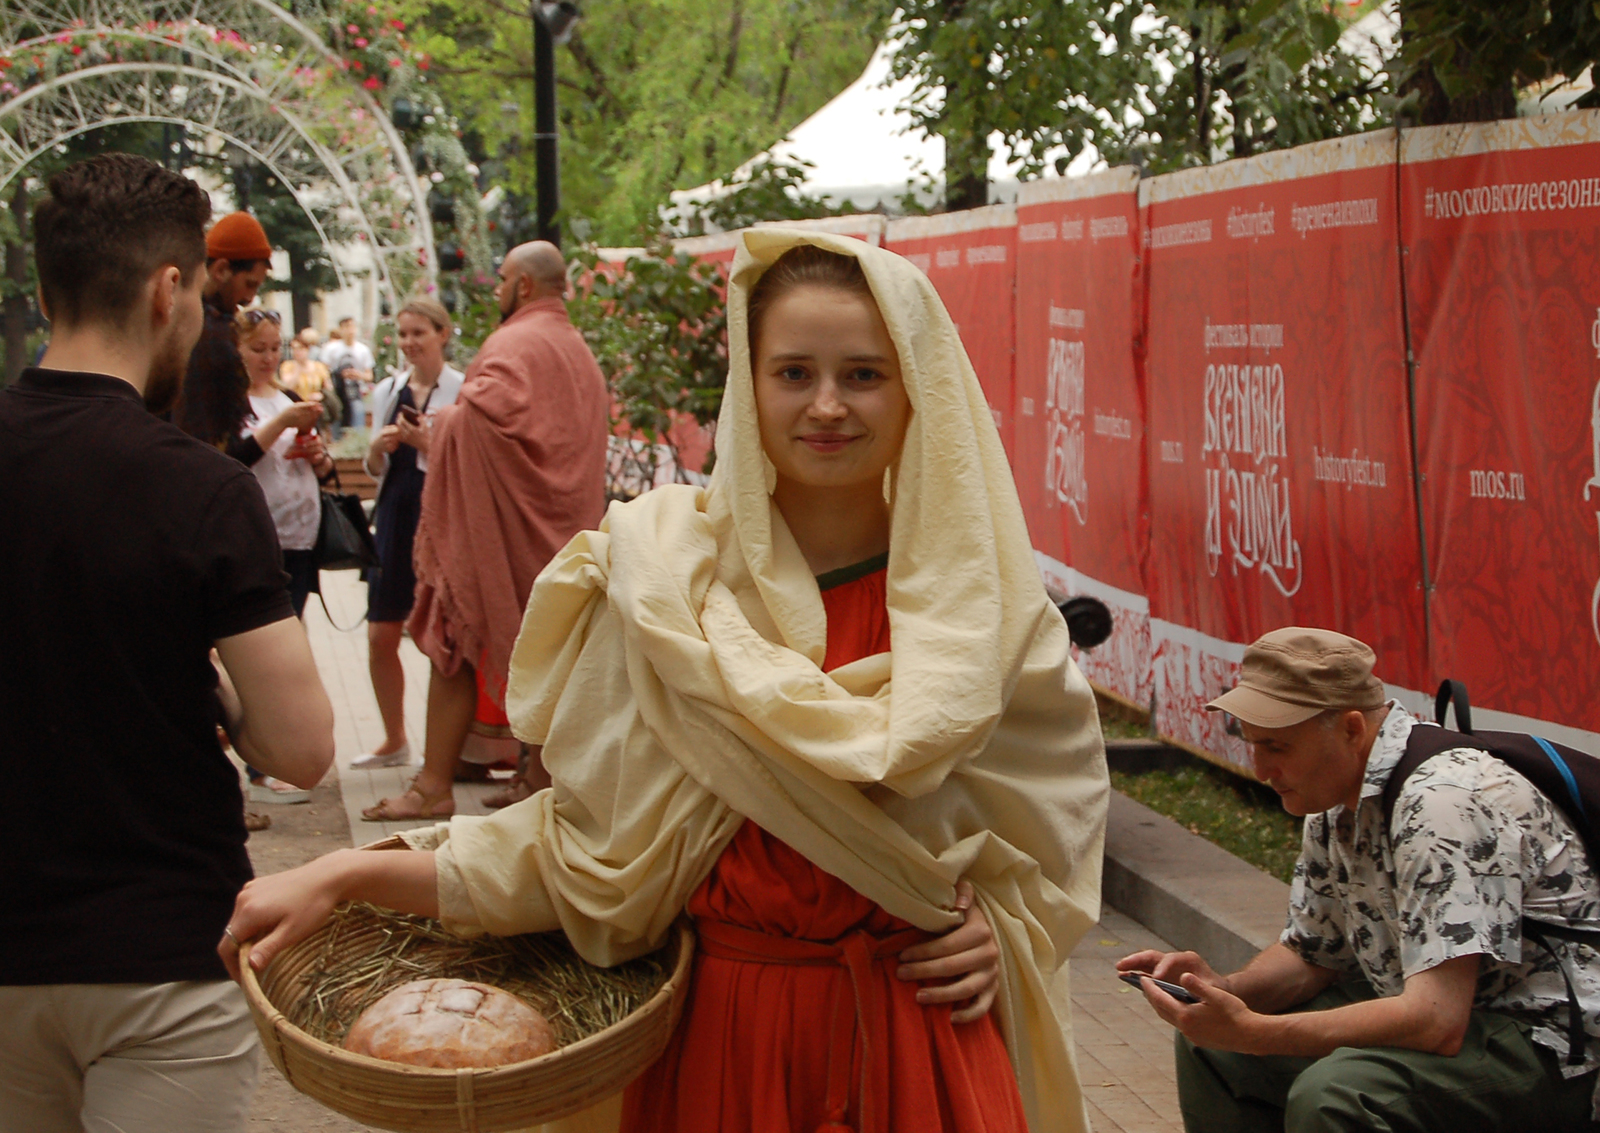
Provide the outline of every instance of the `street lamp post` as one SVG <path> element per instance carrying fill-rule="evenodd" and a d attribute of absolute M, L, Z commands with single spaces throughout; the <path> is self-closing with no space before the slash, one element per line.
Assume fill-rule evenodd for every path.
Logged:
<path fill-rule="evenodd" d="M 560 232 L 555 218 L 560 208 L 556 87 L 555 46 L 566 41 L 580 14 L 575 4 L 567 0 L 557 3 L 535 1 L 530 6 L 534 32 L 535 146 L 538 238 L 560 246 Z"/>

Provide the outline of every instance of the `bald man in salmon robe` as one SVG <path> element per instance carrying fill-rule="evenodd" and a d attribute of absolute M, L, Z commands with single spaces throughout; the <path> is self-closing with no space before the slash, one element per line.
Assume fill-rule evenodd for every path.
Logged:
<path fill-rule="evenodd" d="M 452 778 L 477 707 L 479 672 L 486 696 L 503 709 L 510 654 L 534 578 L 575 533 L 597 526 L 604 512 L 609 395 L 599 366 L 566 312 L 567 268 L 557 247 L 542 241 L 520 245 L 505 256 L 495 294 L 504 320 L 471 362 L 455 405 L 440 410 L 430 429 L 402 424 L 402 440 L 416 445 L 429 462 L 414 553 L 418 590 L 407 630 L 432 664 L 428 698 L 424 767 L 407 791 L 363 812 L 373 821 L 446 816 L 453 813 Z"/>

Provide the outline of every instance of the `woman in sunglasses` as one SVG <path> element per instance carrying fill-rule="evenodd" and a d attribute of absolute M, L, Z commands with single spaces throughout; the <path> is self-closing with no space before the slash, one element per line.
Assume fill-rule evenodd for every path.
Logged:
<path fill-rule="evenodd" d="M 313 552 L 320 524 L 320 494 L 317 480 L 333 473 L 333 463 L 314 428 L 321 414 L 320 402 L 302 400 L 276 383 L 282 352 L 280 316 L 272 310 L 253 308 L 240 311 L 234 318 L 238 344 L 249 382 L 248 394 L 250 413 L 240 432 L 243 438 L 253 438 L 263 454 L 251 466 L 262 487 L 274 520 L 296 613 L 301 616 L 316 574 Z"/>
<path fill-rule="evenodd" d="M 254 307 L 237 313 L 234 325 L 248 383 L 249 412 L 228 451 L 248 463 L 261 485 L 275 524 L 295 613 L 300 617 L 317 574 L 313 551 L 319 531 L 321 502 L 318 480 L 332 475 L 334 465 L 315 429 L 322 412 L 320 400 L 304 400 L 278 386 L 276 381 L 282 354 L 280 317 L 274 311 Z M 309 801 L 309 792 L 248 767 L 251 802 L 294 803 Z"/>

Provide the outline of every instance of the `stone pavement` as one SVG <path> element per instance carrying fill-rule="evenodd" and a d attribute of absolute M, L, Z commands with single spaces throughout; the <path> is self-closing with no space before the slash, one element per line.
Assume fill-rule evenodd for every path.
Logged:
<path fill-rule="evenodd" d="M 1170 1029 L 1156 1018 L 1137 991 L 1114 978 L 1113 961 L 1133 950 L 1171 947 L 1135 921 L 1109 908 L 1073 952 L 1070 974 L 1070 1000 L 1080 1073 L 1096 1133 L 1180 1133 L 1172 1062 Z M 360 808 L 403 789 L 414 768 L 353 773 L 348 763 L 382 739 L 382 732 L 367 672 L 365 626 L 344 633 L 333 627 L 314 598 L 307 609 L 306 622 L 316 660 L 335 709 L 337 782 L 331 773 L 307 807 L 270 807 L 275 827 L 252 837 L 250 849 L 260 873 L 289 867 L 338 845 L 363 844 L 417 823 L 374 823 L 361 821 Z M 316 1133 L 357 1133 L 367 1128 L 333 1113 L 291 1090 L 266 1063 L 250 1130 Z M 420 758 L 428 664 L 408 638 L 401 645 L 407 676 L 407 728 L 413 752 Z M 351 572 L 323 575 L 329 611 L 342 626 L 355 622 L 364 609 L 365 591 Z M 479 799 L 494 786 L 460 783 L 455 791 L 458 813 L 484 813 Z M 338 830 L 340 797 L 347 830 Z"/>

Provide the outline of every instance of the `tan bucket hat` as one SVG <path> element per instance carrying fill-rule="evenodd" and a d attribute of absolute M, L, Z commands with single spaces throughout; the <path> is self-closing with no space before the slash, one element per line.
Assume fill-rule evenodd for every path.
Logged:
<path fill-rule="evenodd" d="M 1357 639 L 1326 629 L 1289 627 L 1269 632 L 1247 647 L 1242 658 L 1239 685 L 1208 703 L 1206 709 L 1227 712 L 1243 722 L 1265 728 L 1292 727 L 1329 709 L 1368 710 L 1380 707 L 1387 701 L 1383 686 L 1373 673 L 1376 658 L 1373 649 Z"/>

